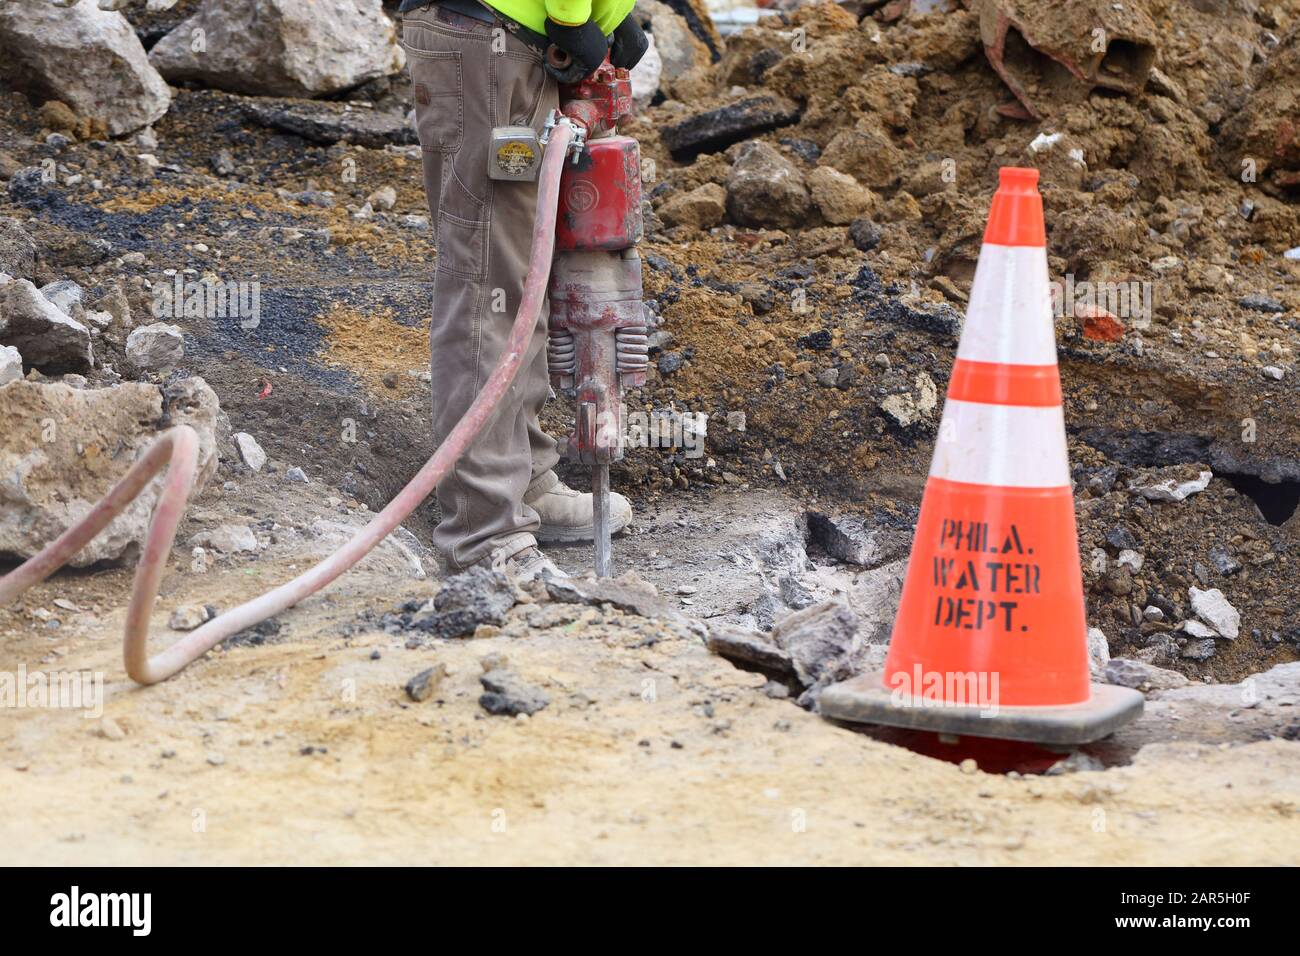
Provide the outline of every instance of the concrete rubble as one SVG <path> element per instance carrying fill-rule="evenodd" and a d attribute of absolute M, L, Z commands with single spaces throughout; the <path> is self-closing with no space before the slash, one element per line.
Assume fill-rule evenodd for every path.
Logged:
<path fill-rule="evenodd" d="M 137 370 L 144 371 L 156 371 L 170 368 L 179 363 L 184 354 L 184 336 L 179 326 L 165 323 L 155 323 L 145 326 L 141 326 L 131 331 L 126 340 L 126 357 Z"/>
<path fill-rule="evenodd" d="M 45 2 L 22 3 L 12 2 L 0 5 L 0 81 L 47 99 L 60 100 L 113 136 L 122 136 L 159 120 L 171 106 L 171 90 L 146 57 L 145 50 L 123 14 L 101 9 L 91 0 L 82 1 L 61 7 Z"/>
<path fill-rule="evenodd" d="M 307 0 L 206 0 L 197 13 L 158 42 L 149 53 L 149 61 L 169 82 L 199 81 L 217 88 L 256 95 L 315 97 L 335 93 L 400 71 L 406 62 L 392 23 L 384 13 L 381 0 L 357 0 L 345 3 L 314 3 Z M 195 51 L 195 35 L 204 37 L 203 49 Z"/>
<path fill-rule="evenodd" d="M 20 279 L 0 284 L 0 344 L 12 346 L 20 352 L 27 364 L 48 373 L 83 372 L 90 370 L 95 359 L 90 330 L 83 324 L 70 317 L 46 297 L 28 280 Z"/>
<path fill-rule="evenodd" d="M 1240 614 L 1227 600 L 1218 588 L 1204 590 L 1193 587 L 1188 590 L 1193 611 L 1219 634 L 1228 639 L 1238 638 L 1240 631 Z"/>
<path fill-rule="evenodd" d="M 0 388 L 0 418 L 9 423 L 0 440 L 0 553 L 24 559 L 33 555 L 86 514 L 154 440 L 162 427 L 187 423 L 198 432 L 200 449 L 195 490 L 200 493 L 216 470 L 217 397 L 201 378 L 188 378 L 168 386 L 167 390 L 141 383 L 126 383 L 115 387 L 75 389 L 65 384 L 15 382 Z M 78 568 L 123 557 L 143 541 L 161 483 L 160 476 L 70 562 Z"/>

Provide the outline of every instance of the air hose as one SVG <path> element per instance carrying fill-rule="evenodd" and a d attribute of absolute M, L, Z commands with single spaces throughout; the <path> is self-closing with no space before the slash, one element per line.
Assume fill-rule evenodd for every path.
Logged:
<path fill-rule="evenodd" d="M 294 579 L 213 619 L 151 658 L 147 648 L 149 619 L 181 518 L 192 490 L 198 454 L 198 436 L 189 426 L 178 426 L 163 433 L 86 517 L 0 581 L 0 607 L 58 570 L 117 516 L 165 466 L 167 474 L 137 568 L 124 630 L 124 661 L 127 674 L 139 684 L 150 685 L 171 677 L 226 638 L 289 609 L 334 581 L 368 554 L 428 496 L 484 428 L 515 379 L 530 344 L 547 288 L 553 255 L 560 176 L 577 128 L 562 118 L 551 128 L 540 171 L 530 259 L 522 297 L 503 355 L 469 409 L 411 481 L 380 513 L 338 550 Z"/>

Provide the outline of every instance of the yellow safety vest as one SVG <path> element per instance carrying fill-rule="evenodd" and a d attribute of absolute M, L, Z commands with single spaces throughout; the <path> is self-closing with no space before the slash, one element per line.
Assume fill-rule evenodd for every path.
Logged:
<path fill-rule="evenodd" d="M 480 0 L 505 16 L 545 36 L 545 22 L 548 17 L 560 24 L 571 26 L 580 25 L 591 19 L 608 37 L 632 10 L 635 0 Z"/>

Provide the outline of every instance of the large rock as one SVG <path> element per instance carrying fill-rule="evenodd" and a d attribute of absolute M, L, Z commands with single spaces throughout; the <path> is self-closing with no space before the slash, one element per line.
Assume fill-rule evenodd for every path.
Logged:
<path fill-rule="evenodd" d="M 0 387 L 0 419 L 7 426 L 0 433 L 0 554 L 26 559 L 81 519 L 147 449 L 159 432 L 172 425 L 188 424 L 198 432 L 200 447 L 194 497 L 216 471 L 216 425 L 219 409 L 216 396 L 201 378 L 176 381 L 167 391 L 141 382 L 100 389 L 74 389 L 66 385 L 20 381 Z M 160 475 L 105 529 L 70 562 L 75 568 L 118 558 L 142 542 L 163 480 Z"/>
<path fill-rule="evenodd" d="M 50 374 L 88 371 L 94 362 L 89 328 L 71 318 L 43 295 L 29 280 L 19 280 L 0 285 L 0 344 L 17 348 L 28 365 Z"/>
<path fill-rule="evenodd" d="M 726 192 L 721 186 L 710 182 L 691 190 L 673 195 L 658 209 L 658 215 L 667 226 L 683 225 L 698 229 L 710 228 L 719 224 L 725 215 Z"/>
<path fill-rule="evenodd" d="M 342 91 L 400 71 L 406 62 L 392 22 L 383 11 L 381 0 L 206 0 L 197 13 L 162 39 L 149 54 L 151 63 L 172 82 L 198 81 L 213 87 L 253 95 L 315 97 Z"/>
<path fill-rule="evenodd" d="M 85 0 L 63 8 L 42 0 L 27 2 L 0 1 L 0 80 L 42 99 L 58 99 L 83 116 L 102 123 L 112 135 L 122 135 L 155 122 L 167 112 L 172 96 L 166 83 L 149 62 L 144 49 L 126 18 L 121 13 L 100 9 L 94 0 Z"/>
<path fill-rule="evenodd" d="M 663 77 L 671 80 L 697 67 L 707 65 L 713 59 L 709 47 L 696 36 L 685 18 L 660 0 L 637 0 L 633 12 L 639 23 L 654 39 Z"/>
<path fill-rule="evenodd" d="M 829 166 L 819 166 L 810 173 L 807 180 L 813 201 L 828 223 L 836 225 L 846 225 L 874 210 L 877 200 L 875 194 L 859 183 L 852 177 Z"/>
<path fill-rule="evenodd" d="M 158 370 L 173 367 L 183 358 L 184 350 L 183 334 L 178 326 L 164 323 L 155 323 L 132 330 L 126 341 L 126 356 L 134 367 L 143 371 Z"/>
<path fill-rule="evenodd" d="M 19 220 L 11 217 L 0 217 L 0 273 L 6 274 L 12 277 L 31 279 L 35 271 L 36 246 L 34 241 L 24 228 Z"/>
<path fill-rule="evenodd" d="M 732 221 L 741 226 L 787 228 L 805 223 L 810 207 L 810 197 L 802 176 L 798 169 L 771 145 L 760 141 L 743 143 L 737 149 L 736 159 L 727 179 L 727 211 Z"/>

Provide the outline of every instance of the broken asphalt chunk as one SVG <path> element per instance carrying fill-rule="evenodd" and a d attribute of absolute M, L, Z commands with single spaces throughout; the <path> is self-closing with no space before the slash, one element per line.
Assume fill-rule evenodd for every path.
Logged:
<path fill-rule="evenodd" d="M 545 582 L 546 591 L 552 600 L 568 603 L 598 606 L 609 604 L 621 611 L 648 618 L 664 616 L 675 613 L 663 601 L 652 586 L 642 580 L 633 571 L 615 578 L 548 578 Z"/>
<path fill-rule="evenodd" d="M 741 99 L 723 106 L 697 113 L 660 129 L 661 140 L 675 159 L 689 159 L 701 153 L 719 151 L 733 144 L 779 127 L 790 125 L 798 120 L 800 112 L 796 104 L 786 98 L 769 94 L 762 94 Z"/>
<path fill-rule="evenodd" d="M 706 645 L 710 651 L 734 663 L 756 667 L 766 673 L 783 677 L 795 677 L 795 670 L 789 653 L 774 644 L 767 635 L 720 623 L 710 623 Z"/>
<path fill-rule="evenodd" d="M 830 556 L 840 561 L 868 569 L 875 568 L 906 555 L 910 544 L 910 531 L 906 529 L 876 528 L 870 526 L 862 517 L 849 515 L 830 515 L 814 510 L 806 512 L 807 525 L 810 539 Z"/>
<path fill-rule="evenodd" d="M 436 637 L 453 638 L 472 634 L 480 625 L 489 624 L 498 626 L 504 623 L 506 615 L 516 602 L 516 590 L 505 574 L 480 567 L 473 567 L 445 580 L 435 599 L 432 613 L 413 619 L 409 625 L 413 629 L 424 631 Z"/>
<path fill-rule="evenodd" d="M 386 145 L 413 145 L 419 141 L 416 132 L 403 115 L 331 102 L 303 102 L 257 101 L 243 104 L 244 113 L 249 120 L 263 127 L 293 134 L 313 142 L 329 145 L 341 142 L 372 148 L 381 148 Z"/>

